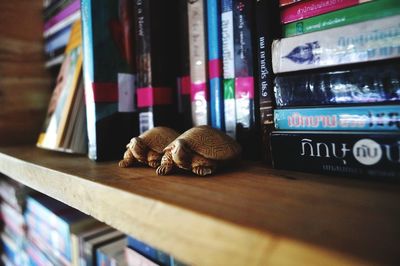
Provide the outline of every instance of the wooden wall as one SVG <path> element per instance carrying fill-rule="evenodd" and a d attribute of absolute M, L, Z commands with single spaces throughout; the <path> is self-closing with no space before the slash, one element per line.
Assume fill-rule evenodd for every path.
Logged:
<path fill-rule="evenodd" d="M 44 66 L 43 44 L 42 29 L 43 25 L 42 18 L 42 0 L 20 0 L 16 1 L 4 0 L 0 0 L 0 146 L 30 143 L 35 143 L 38 133 L 41 128 L 51 89 L 50 78 Z"/>

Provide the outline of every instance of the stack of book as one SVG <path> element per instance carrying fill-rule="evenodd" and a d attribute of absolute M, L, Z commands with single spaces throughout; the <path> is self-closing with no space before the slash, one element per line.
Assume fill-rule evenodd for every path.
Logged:
<path fill-rule="evenodd" d="M 41 194 L 32 194 L 27 199 L 27 207 L 24 215 L 27 225 L 27 252 L 34 265 L 42 265 L 41 260 L 54 265 L 78 265 L 79 259 L 79 246 L 78 241 L 74 240 L 80 232 L 87 230 L 94 227 L 98 226 L 98 222 L 94 219 L 60 202 Z"/>
<path fill-rule="evenodd" d="M 4 265 L 22 265 L 20 266 L 28 265 L 29 259 L 27 252 L 25 250 L 24 245 L 26 236 L 25 231 L 25 222 L 23 214 L 24 212 L 26 195 L 30 190 L 18 183 L 4 176 L 0 176 L 0 198 L 1 196 L 0 210 L 1 216 L 4 224 L 0 236 L 2 244 L 2 251 L 1 260 Z"/>
<path fill-rule="evenodd" d="M 86 153 L 87 149 L 86 116 L 84 101 L 84 93 L 82 77 L 82 36 L 80 19 L 70 27 L 71 33 L 69 39 L 68 44 L 65 48 L 64 57 L 60 70 L 58 74 L 56 83 L 49 105 L 45 121 L 37 142 L 37 146 L 42 148 L 74 153 Z"/>
<path fill-rule="evenodd" d="M 80 0 L 52 0 L 50 1 L 44 1 L 44 8 L 43 12 L 44 24 L 44 30 L 43 34 L 44 38 L 44 47 L 47 60 L 45 64 L 46 68 L 52 69 L 57 73 L 64 59 L 64 54 L 65 48 L 68 42 L 71 31 L 71 25 L 76 21 L 80 19 Z"/>
<path fill-rule="evenodd" d="M 286 38 L 275 40 L 272 47 L 273 69 L 277 76 L 275 80 L 275 94 L 277 109 L 275 113 L 275 126 L 278 131 L 272 133 L 272 150 L 275 168 L 302 170 L 312 172 L 353 176 L 396 177 L 399 171 L 400 139 L 399 131 L 400 113 L 400 48 L 400 7 L 397 0 L 358 1 L 333 1 L 311 0 L 297 1 L 281 0 L 281 20 Z"/>

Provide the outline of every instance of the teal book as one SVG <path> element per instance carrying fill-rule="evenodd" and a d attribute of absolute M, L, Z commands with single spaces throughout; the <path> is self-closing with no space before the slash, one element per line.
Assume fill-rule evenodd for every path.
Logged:
<path fill-rule="evenodd" d="M 133 0 L 81 0 L 83 43 L 83 68 L 87 116 L 87 122 L 89 146 L 88 153 L 90 159 L 101 161 L 121 158 L 125 150 L 125 146 L 133 136 L 138 135 L 138 116 L 135 110 L 135 72 L 134 37 Z"/>
<path fill-rule="evenodd" d="M 400 14 L 400 6 L 398 0 L 379 0 L 366 3 L 332 12 L 287 24 L 283 26 L 283 37 L 288 37 L 323 30 L 371 20 L 392 16 Z"/>

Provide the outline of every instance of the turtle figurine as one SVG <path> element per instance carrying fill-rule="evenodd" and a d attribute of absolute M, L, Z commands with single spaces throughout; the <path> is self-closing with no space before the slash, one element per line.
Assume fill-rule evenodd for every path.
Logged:
<path fill-rule="evenodd" d="M 165 127 L 155 127 L 149 130 L 148 130 L 137 137 L 132 138 L 130 142 L 126 145 L 127 150 L 124 154 L 123 159 L 119 163 L 119 167 L 128 167 L 132 165 L 137 162 L 143 163 L 149 165 L 150 167 L 157 168 L 160 164 L 163 153 L 164 148 L 170 143 L 177 137 L 179 136 L 179 133 L 172 129 Z"/>
<path fill-rule="evenodd" d="M 220 131 L 209 126 L 198 126 L 188 130 L 177 138 L 164 149 L 164 154 L 161 161 L 161 164 L 156 171 L 158 175 L 166 175 L 172 171 L 174 166 L 191 171 L 196 174 L 202 176 L 209 175 L 214 173 L 218 165 L 237 160 L 240 157 L 241 149 L 240 145 L 232 138 Z"/>

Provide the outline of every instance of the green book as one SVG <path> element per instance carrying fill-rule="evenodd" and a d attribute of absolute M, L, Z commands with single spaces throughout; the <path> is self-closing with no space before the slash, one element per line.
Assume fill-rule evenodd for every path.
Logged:
<path fill-rule="evenodd" d="M 400 4 L 399 0 L 377 0 L 362 4 L 356 6 L 317 16 L 291 23 L 287 24 L 283 27 L 283 31 L 284 37 L 288 37 L 308 33 L 342 26 L 365 21 L 372 20 L 395 15 L 400 14 Z"/>

